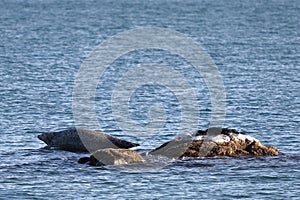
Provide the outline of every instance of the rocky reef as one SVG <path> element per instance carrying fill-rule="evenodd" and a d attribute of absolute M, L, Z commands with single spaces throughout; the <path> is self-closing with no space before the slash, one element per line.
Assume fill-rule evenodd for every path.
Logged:
<path fill-rule="evenodd" d="M 175 139 L 165 143 L 148 154 L 155 155 L 161 155 L 172 158 L 195 157 L 217 157 L 226 156 L 231 157 L 254 156 L 274 156 L 278 155 L 279 151 L 278 149 L 272 146 L 265 146 L 258 140 L 253 137 L 241 132 L 236 131 L 235 129 L 221 128 L 211 128 L 204 131 L 200 130 L 195 133 L 191 133 L 182 138 L 175 138 Z"/>

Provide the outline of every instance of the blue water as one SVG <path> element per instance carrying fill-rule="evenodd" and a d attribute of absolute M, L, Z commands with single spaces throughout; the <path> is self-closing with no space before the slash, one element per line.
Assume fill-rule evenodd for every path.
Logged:
<path fill-rule="evenodd" d="M 77 1 L 35 0 L 29 1 L 13 0 L 0 2 L 0 161 L 0 199 L 31 199 L 89 199 L 93 198 L 122 199 L 157 199 L 161 198 L 188 199 L 300 199 L 300 157 L 299 153 L 300 127 L 300 94 L 300 5 L 298 0 L 260 1 L 147 1 Z M 35 137 L 40 133 L 51 130 L 60 130 L 74 126 L 72 106 L 72 95 L 75 78 L 83 61 L 96 46 L 109 37 L 126 30 L 144 26 L 168 28 L 178 31 L 200 43 L 212 57 L 222 77 L 226 92 L 226 118 L 224 126 L 241 130 L 259 139 L 263 144 L 276 146 L 282 153 L 276 157 L 237 159 L 230 158 L 216 159 L 198 159 L 191 161 L 181 161 L 152 172 L 132 173 L 116 170 L 112 168 L 98 168 L 77 164 L 77 159 L 85 155 L 60 151 L 43 150 L 44 144 Z M 196 78 L 188 63 L 177 56 L 154 50 L 133 52 L 115 61 L 97 91 L 96 104 L 99 122 L 102 130 L 128 140 L 141 143 L 144 149 L 154 148 L 173 137 L 177 122 L 178 105 L 175 98 L 164 88 L 149 88 L 149 93 L 139 90 L 134 94 L 151 103 L 132 101 L 131 109 L 137 108 L 137 112 L 130 111 L 133 118 L 147 124 L 147 106 L 157 100 L 163 101 L 169 108 L 170 119 L 162 133 L 147 139 L 135 137 L 121 132 L 116 125 L 110 113 L 109 102 L 112 88 L 118 76 L 130 65 L 151 62 L 172 65 L 192 81 L 201 102 L 199 106 L 201 112 L 199 128 L 208 128 L 211 107 L 207 88 L 201 77 Z"/>

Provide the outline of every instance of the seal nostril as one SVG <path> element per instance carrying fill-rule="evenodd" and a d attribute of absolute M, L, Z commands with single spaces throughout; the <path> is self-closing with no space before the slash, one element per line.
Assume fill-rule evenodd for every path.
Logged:
<path fill-rule="evenodd" d="M 36 136 L 39 137 L 37 138 L 44 142 L 48 145 L 49 145 L 49 141 L 48 137 L 45 137 L 45 134 L 41 134 L 41 135 Z"/>

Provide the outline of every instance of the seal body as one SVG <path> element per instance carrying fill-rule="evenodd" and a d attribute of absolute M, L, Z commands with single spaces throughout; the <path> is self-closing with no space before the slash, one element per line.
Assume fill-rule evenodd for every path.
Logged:
<path fill-rule="evenodd" d="M 124 149 L 116 149 L 109 148 L 105 149 L 100 149 L 96 151 L 89 157 L 84 157 L 79 159 L 77 162 L 81 164 L 86 163 L 93 166 L 112 165 L 124 165 L 129 164 L 140 163 L 144 162 L 144 160 L 141 155 L 139 155 L 136 151 L 132 150 Z"/>
<path fill-rule="evenodd" d="M 68 151 L 77 152 L 93 152 L 99 149 L 112 148 L 116 149 L 121 148 L 126 149 L 134 147 L 139 146 L 139 144 L 133 143 L 126 141 L 105 133 L 89 130 L 78 128 L 72 128 L 66 130 L 55 132 L 47 132 L 37 136 L 38 138 L 44 142 L 50 147 Z"/>

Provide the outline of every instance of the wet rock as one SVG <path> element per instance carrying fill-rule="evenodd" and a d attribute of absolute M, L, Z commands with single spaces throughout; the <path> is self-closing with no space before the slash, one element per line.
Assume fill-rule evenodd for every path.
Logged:
<path fill-rule="evenodd" d="M 191 139 L 180 139 L 176 138 L 173 140 L 162 145 L 149 153 L 153 155 L 161 155 L 173 158 L 192 157 L 206 157 L 227 156 L 231 157 L 252 156 L 274 156 L 278 155 L 279 151 L 275 147 L 271 146 L 265 146 L 260 143 L 260 141 L 251 136 L 245 134 L 234 129 L 220 128 L 211 128 L 205 131 L 201 130 L 197 131 Z"/>
<path fill-rule="evenodd" d="M 139 163 L 144 162 L 144 159 L 137 152 L 133 150 L 123 149 L 116 149 L 108 148 L 106 149 L 101 149 L 96 151 L 89 157 L 84 157 L 79 159 L 77 163 L 88 163 L 93 166 L 110 165 L 115 165 L 128 164 Z"/>
<path fill-rule="evenodd" d="M 139 144 L 129 142 L 115 137 L 111 135 L 100 132 L 78 128 L 69 129 L 57 132 L 47 132 L 37 136 L 38 138 L 44 142 L 50 147 L 67 151 L 78 152 L 93 152 L 99 149 L 112 148 L 122 148 L 126 149 L 134 147 L 139 146 Z"/>

